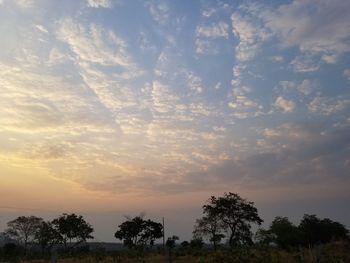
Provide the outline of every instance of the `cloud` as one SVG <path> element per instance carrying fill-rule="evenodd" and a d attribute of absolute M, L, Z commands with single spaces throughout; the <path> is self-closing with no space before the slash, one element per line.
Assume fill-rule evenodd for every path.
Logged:
<path fill-rule="evenodd" d="M 261 16 L 265 21 L 265 26 L 278 36 L 282 47 L 290 47 L 295 46 L 299 48 L 300 52 L 308 57 L 302 60 L 309 65 L 312 56 L 320 56 L 323 61 L 327 63 L 335 63 L 339 57 L 346 52 L 350 51 L 350 45 L 347 40 L 350 35 L 348 28 L 350 27 L 350 22 L 347 15 L 350 10 L 350 3 L 342 0 L 328 1 L 324 0 L 320 1 L 313 0 L 299 1 L 295 0 L 287 4 L 281 5 L 278 9 L 273 11 L 261 12 Z M 308 66 L 309 70 L 305 70 L 304 67 L 296 67 L 303 70 L 298 70 L 304 72 L 318 69 L 314 66 L 312 67 Z M 301 57 L 297 60 L 301 63 Z"/>
<path fill-rule="evenodd" d="M 270 61 L 271 60 L 275 62 L 284 62 L 284 57 L 282 56 L 274 56 L 270 57 Z"/>
<path fill-rule="evenodd" d="M 41 143 L 27 145 L 26 148 L 22 154 L 30 158 L 37 159 L 49 160 L 52 159 L 58 159 L 67 157 L 73 146 L 69 143 L 65 142 L 58 143 L 54 142 L 39 142 Z"/>
<path fill-rule="evenodd" d="M 343 71 L 343 75 L 350 81 L 350 69 L 346 69 Z"/>
<path fill-rule="evenodd" d="M 114 75 L 107 74 L 94 66 L 86 63 L 80 63 L 80 74 L 82 78 L 85 83 L 94 93 L 97 97 L 101 104 L 104 106 L 113 114 L 124 108 L 139 108 L 137 100 L 136 95 L 130 88 L 127 81 L 133 75 L 129 76 L 128 74 L 134 74 L 131 72 L 126 72 L 126 75 L 123 74 L 119 75 L 118 74 Z"/>
<path fill-rule="evenodd" d="M 204 9 L 201 13 L 202 16 L 206 18 L 211 17 L 215 12 L 216 14 L 216 9 L 214 8 L 206 8 L 208 9 Z"/>
<path fill-rule="evenodd" d="M 40 31 L 44 33 L 48 33 L 48 30 L 42 25 L 35 25 L 36 28 Z"/>
<path fill-rule="evenodd" d="M 234 12 L 231 17 L 233 32 L 239 41 L 235 49 L 236 55 L 236 60 L 243 62 L 251 60 L 257 52 L 261 43 L 267 40 L 270 36 L 269 32 L 258 22 L 251 17 L 244 16 L 238 12 Z"/>
<path fill-rule="evenodd" d="M 21 8 L 24 9 L 28 9 L 33 7 L 34 3 L 34 1 L 32 0 L 17 0 L 13 1 Z"/>
<path fill-rule="evenodd" d="M 289 123 L 281 126 L 274 130 L 272 129 L 265 133 L 270 143 L 275 146 L 272 150 L 266 149 L 261 152 L 235 159 L 230 158 L 212 166 L 202 172 L 198 172 L 198 177 L 193 174 L 193 178 L 201 178 L 203 184 L 211 183 L 211 185 L 232 184 L 249 186 L 255 189 L 257 185 L 268 188 L 282 186 L 313 184 L 316 183 L 330 186 L 338 182 L 349 184 L 350 181 L 346 179 L 350 163 L 348 158 L 349 152 L 349 127 L 331 131 L 327 133 L 320 132 L 322 125 L 308 124 L 295 124 Z"/>
<path fill-rule="evenodd" d="M 110 0 L 87 0 L 87 3 L 89 7 L 98 8 L 100 7 L 105 8 L 111 8 L 112 6 L 112 4 Z"/>
<path fill-rule="evenodd" d="M 217 82 L 214 88 L 214 89 L 218 90 L 222 87 L 222 83 L 221 82 Z"/>
<path fill-rule="evenodd" d="M 309 111 L 315 113 L 321 114 L 328 115 L 334 114 L 338 112 L 343 111 L 350 108 L 350 99 L 339 98 L 319 97 L 315 97 L 307 106 Z"/>
<path fill-rule="evenodd" d="M 281 109 L 285 112 L 288 113 L 293 112 L 296 106 L 294 102 L 290 100 L 287 100 L 281 96 L 280 96 L 278 97 L 277 97 L 273 105 L 277 108 Z"/>
<path fill-rule="evenodd" d="M 305 73 L 309 72 L 313 72 L 318 71 L 320 67 L 320 63 L 316 56 L 315 56 L 311 54 L 307 53 L 305 54 L 296 56 L 290 63 L 291 66 L 293 67 L 294 71 L 299 72 Z"/>
<path fill-rule="evenodd" d="M 295 89 L 296 85 L 297 84 L 293 81 L 285 80 L 283 80 L 278 82 L 278 87 L 282 89 L 282 93 L 284 94 L 289 93 Z"/>
<path fill-rule="evenodd" d="M 152 84 L 152 91 L 151 91 L 153 103 L 154 110 L 159 113 L 167 113 L 172 112 L 176 110 L 176 105 L 179 101 L 179 97 L 174 94 L 170 91 L 169 87 L 165 85 L 158 81 L 154 81 Z"/>
<path fill-rule="evenodd" d="M 229 26 L 225 22 L 221 21 L 216 24 L 214 24 L 210 26 L 197 26 L 196 31 L 196 35 L 199 37 L 213 38 L 217 38 L 221 37 L 228 38 L 229 34 Z"/>
<path fill-rule="evenodd" d="M 317 86 L 317 82 L 313 80 L 308 79 L 304 79 L 301 84 L 297 87 L 297 89 L 301 94 L 306 96 L 311 94 L 316 88 Z"/>
<path fill-rule="evenodd" d="M 187 84 L 190 89 L 196 93 L 202 93 L 203 91 L 203 86 L 202 79 L 198 76 L 193 73 L 194 72 L 189 71 L 185 71 L 184 74 L 186 76 L 187 80 Z"/>
<path fill-rule="evenodd" d="M 64 19 L 58 22 L 58 28 L 56 34 L 58 39 L 68 44 L 72 51 L 76 56 L 79 61 L 85 61 L 85 62 L 98 64 L 106 66 L 113 66 L 130 67 L 132 64 L 131 59 L 127 53 L 125 41 L 119 37 L 113 32 L 111 30 L 107 30 L 93 23 L 87 27 L 81 24 L 79 24 L 70 19 Z"/>
<path fill-rule="evenodd" d="M 108 116 L 94 104 L 94 100 L 87 96 L 82 95 L 85 89 L 83 85 L 74 85 L 64 78 L 56 76 L 46 72 L 36 73 L 27 68 L 22 69 L 15 67 L 0 64 L 0 81 L 3 92 L 0 96 L 0 102 L 3 107 L 3 112 L 0 116 L 1 129 L 25 133 L 46 132 L 53 131 L 65 133 L 77 132 L 90 129 L 95 130 L 102 130 L 111 128 L 108 123 Z"/>
<path fill-rule="evenodd" d="M 214 55 L 218 54 L 219 52 L 218 48 L 216 47 L 212 41 L 205 39 L 201 39 L 197 38 L 195 41 L 196 50 L 195 50 L 197 54 L 201 54 Z"/>
<path fill-rule="evenodd" d="M 248 87 L 244 86 L 240 88 L 233 88 L 233 98 L 231 102 L 230 101 L 228 105 L 233 111 L 233 116 L 239 119 L 243 119 L 251 117 L 256 117 L 264 113 L 261 112 L 262 106 L 255 100 L 251 99 L 248 95 L 251 91 L 252 90 Z"/>
<path fill-rule="evenodd" d="M 155 21 L 162 25 L 166 24 L 167 20 L 168 22 L 169 14 L 169 9 L 168 4 L 164 1 L 150 1 L 146 2 L 146 6 L 147 6 L 152 17 Z"/>
<path fill-rule="evenodd" d="M 116 1 L 98 1 L 86 0 L 72 6 L 79 9 L 63 10 L 64 18 L 51 7 L 41 16 L 26 16 L 22 18 L 27 27 L 18 26 L 4 41 L 11 40 L 16 48 L 4 48 L 1 52 L 0 77 L 1 95 L 0 127 L 6 147 L 0 152 L 15 151 L 57 177 L 74 181 L 86 188 L 117 194 L 131 192 L 153 194 L 160 189 L 165 192 L 219 191 L 241 185 L 274 187 L 291 182 L 293 186 L 314 180 L 322 183 L 342 180 L 349 169 L 348 118 L 349 99 L 345 96 L 325 97 L 335 92 L 343 92 L 343 86 L 333 90 L 322 90 L 317 81 L 324 82 L 316 71 L 325 63 L 334 63 L 347 50 L 327 44 L 324 50 L 309 46 L 284 31 L 289 27 L 291 35 L 300 29 L 287 24 L 280 28 L 276 24 L 279 18 L 292 16 L 290 9 L 270 11 L 270 20 L 264 19 L 268 9 L 262 5 L 241 5 L 237 8 L 202 9 L 198 19 L 203 19 L 197 27 L 191 17 L 170 8 L 169 2 L 150 1 L 146 4 L 137 2 L 141 7 L 122 5 L 120 11 L 143 7 L 149 13 L 131 26 L 139 32 L 99 22 L 99 16 L 91 15 L 95 8 L 110 8 Z M 308 118 L 326 119 L 328 125 L 281 125 L 273 128 L 271 122 L 282 124 L 285 119 L 267 115 L 270 94 L 274 110 L 287 113 L 294 112 L 299 105 L 298 112 Z M 190 33 L 194 34 L 196 54 L 191 54 L 191 46 L 184 40 Z M 222 50 L 230 52 L 227 43 L 231 46 L 231 57 L 222 57 Z M 338 44 L 348 45 L 337 31 Z M 306 77 L 301 74 L 294 75 L 288 68 L 300 73 L 313 73 Z M 293 39 L 290 45 L 284 44 L 284 37 Z M 336 124 L 328 117 L 336 113 Z M 227 74 L 233 75 L 230 89 Z M 350 78 L 347 68 L 343 73 L 345 78 Z M 49 23 L 46 16 L 50 16 L 55 23 Z M 319 10 L 317 4 L 313 12 L 318 15 Z M 219 56 L 197 56 L 199 53 Z M 298 28 L 300 20 L 292 20 Z M 296 2 L 289 1 L 285 6 L 290 6 Z M 313 31 L 324 31 L 312 26 Z M 321 0 L 320 8 L 327 4 Z M 278 50 L 275 44 L 275 40 L 279 41 Z M 116 17 L 122 23 L 124 17 Z M 291 61 L 291 69 L 285 65 Z"/>

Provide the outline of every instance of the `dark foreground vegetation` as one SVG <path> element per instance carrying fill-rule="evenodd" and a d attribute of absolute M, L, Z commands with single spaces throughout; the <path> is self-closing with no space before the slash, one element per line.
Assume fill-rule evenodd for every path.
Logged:
<path fill-rule="evenodd" d="M 64 214 L 51 221 L 45 221 L 41 218 L 33 216 L 21 216 L 7 223 L 8 227 L 0 236 L 0 262 L 102 262 L 233 262 L 308 262 L 312 263 L 329 262 L 350 262 L 350 243 L 349 232 L 344 225 L 326 218 L 321 219 L 314 215 L 305 214 L 299 225 L 295 225 L 286 217 L 275 217 L 268 229 L 259 228 L 254 235 L 251 229 L 253 224 L 260 225 L 263 221 L 259 216 L 253 202 L 248 201 L 233 193 L 226 193 L 221 197 L 211 197 L 203 207 L 203 216 L 195 221 L 192 240 L 179 243 L 179 237 L 174 235 L 167 238 L 166 243 L 163 234 L 163 225 L 141 216 L 126 219 L 118 228 L 114 234 L 115 238 L 123 242 L 123 248 L 111 250 L 105 244 L 89 243 L 87 239 L 92 239 L 93 228 L 82 216 L 74 214 Z M 156 244 L 156 240 L 163 238 L 163 244 Z"/>

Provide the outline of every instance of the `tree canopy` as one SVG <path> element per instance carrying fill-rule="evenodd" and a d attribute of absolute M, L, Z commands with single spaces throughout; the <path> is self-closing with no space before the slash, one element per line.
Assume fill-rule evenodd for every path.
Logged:
<path fill-rule="evenodd" d="M 330 242 L 333 238 L 333 240 L 342 239 L 344 240 L 349 239 L 349 230 L 345 226 L 338 222 L 333 221 L 327 218 L 320 219 L 315 215 L 311 215 L 305 214 L 300 223 L 299 228 L 303 234 L 303 238 L 308 244 L 312 246 L 316 244 L 320 244 Z"/>
<path fill-rule="evenodd" d="M 59 232 L 53 225 L 51 222 L 47 222 L 43 221 L 40 225 L 36 233 L 35 234 L 35 238 L 42 250 L 42 253 L 46 252 L 44 251 L 46 250 L 50 251 L 53 246 L 62 242 L 62 237 Z"/>
<path fill-rule="evenodd" d="M 215 251 L 222 238 L 226 237 L 225 236 L 222 232 L 226 229 L 223 223 L 220 219 L 218 215 L 212 214 L 208 214 L 199 219 L 196 220 L 196 223 L 194 227 L 193 236 L 195 240 L 197 239 L 208 238 L 211 243 L 213 244 Z"/>
<path fill-rule="evenodd" d="M 35 236 L 43 220 L 41 218 L 34 216 L 21 216 L 7 223 L 8 227 L 5 232 L 9 237 L 14 239 L 23 244 L 24 246 L 25 251 L 27 250 L 27 246 L 29 242 L 32 242 L 35 238 Z"/>
<path fill-rule="evenodd" d="M 212 196 L 203 207 L 203 212 L 205 216 L 216 217 L 221 221 L 228 235 L 228 239 L 230 246 L 245 245 L 252 245 L 253 243 L 252 239 L 251 224 L 254 223 L 260 225 L 263 221 L 258 214 L 257 208 L 255 208 L 254 203 L 241 198 L 238 194 L 229 192 L 230 193 L 224 193 L 224 196 L 220 197 Z"/>
<path fill-rule="evenodd" d="M 305 246 L 311 246 L 328 243 L 333 240 L 349 240 L 349 230 L 343 225 L 338 222 L 333 221 L 327 218 L 321 219 L 314 215 L 305 214 L 298 226 L 294 225 L 287 217 L 283 217 L 277 216 L 272 222 L 268 230 L 259 229 L 256 235 L 257 243 L 264 244 L 274 243 L 279 247 L 283 249 L 300 245 Z"/>
<path fill-rule="evenodd" d="M 65 214 L 64 214 L 57 218 L 52 221 L 53 225 L 60 235 L 61 239 L 63 242 L 66 249 L 67 247 L 67 243 L 69 240 L 70 246 L 75 246 L 80 243 L 84 242 L 88 239 L 93 238 L 92 234 L 94 230 L 89 223 L 87 223 L 81 215 L 71 214 Z"/>
<path fill-rule="evenodd" d="M 162 224 L 153 221 L 149 219 L 145 221 L 141 216 L 137 216 L 124 222 L 118 226 L 119 230 L 114 234 L 117 239 L 123 240 L 124 245 L 130 247 L 130 248 L 135 247 L 141 246 L 141 247 L 149 245 L 152 246 L 155 240 L 161 238 L 163 235 L 163 228 Z"/>

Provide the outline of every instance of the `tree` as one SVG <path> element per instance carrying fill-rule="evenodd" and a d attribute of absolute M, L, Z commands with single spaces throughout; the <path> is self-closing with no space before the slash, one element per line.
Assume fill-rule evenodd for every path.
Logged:
<path fill-rule="evenodd" d="M 313 246 L 317 244 L 327 243 L 334 239 L 344 239 L 344 240 L 348 239 L 349 230 L 343 225 L 338 222 L 335 222 L 327 218 L 321 220 L 315 215 L 311 215 L 305 214 L 299 225 L 299 228 L 303 235 L 304 239 L 309 246 Z"/>
<path fill-rule="evenodd" d="M 194 239 L 208 238 L 210 242 L 212 242 L 215 251 L 217 249 L 217 245 L 220 243 L 221 239 L 225 237 L 225 235 L 221 233 L 224 230 L 224 226 L 218 215 L 213 214 L 209 214 L 204 216 L 200 219 L 197 219 L 195 224 L 193 233 Z M 209 212 L 212 210 L 208 211 Z"/>
<path fill-rule="evenodd" d="M 275 241 L 275 236 L 270 230 L 262 229 L 264 228 L 259 228 L 256 233 L 255 235 L 255 239 L 257 244 L 263 246 L 267 246 L 271 243 Z"/>
<path fill-rule="evenodd" d="M 144 222 L 144 229 L 143 234 L 141 239 L 146 245 L 148 244 L 151 246 L 153 246 L 156 239 L 163 237 L 163 225 L 160 223 L 155 222 L 149 219 L 148 220 Z"/>
<path fill-rule="evenodd" d="M 258 211 L 254 206 L 254 202 L 248 202 L 247 200 L 243 199 L 237 194 L 229 192 L 230 193 L 225 193 L 223 197 L 218 197 L 212 196 L 203 207 L 203 213 L 206 215 L 211 215 L 216 216 L 220 219 L 228 233 L 229 239 L 229 243 L 231 247 L 239 245 L 253 245 L 251 227 L 251 223 L 255 223 L 259 225 L 264 221 L 258 216 Z"/>
<path fill-rule="evenodd" d="M 54 227 L 60 235 L 60 238 L 63 242 L 65 249 L 67 249 L 67 244 L 68 240 L 71 248 L 89 239 L 93 238 L 92 233 L 93 233 L 93 229 L 91 225 L 85 221 L 81 215 L 71 214 L 65 214 L 64 214 L 57 218 L 52 221 Z M 72 245 L 73 240 L 76 242 Z"/>
<path fill-rule="evenodd" d="M 47 222 L 43 221 L 40 226 L 37 232 L 36 233 L 35 238 L 40 246 L 43 254 L 46 250 L 51 251 L 52 247 L 56 244 L 59 244 L 62 240 L 62 238 L 60 234 L 56 228 L 55 228 L 51 222 Z"/>
<path fill-rule="evenodd" d="M 0 246 L 3 244 L 13 242 L 13 241 L 10 237 L 8 233 L 4 232 L 0 232 Z"/>
<path fill-rule="evenodd" d="M 168 237 L 167 242 L 166 240 L 166 245 L 168 249 L 168 262 L 171 263 L 173 262 L 173 258 L 172 254 L 173 254 L 172 252 L 176 245 L 176 240 L 179 240 L 179 237 L 175 235 L 171 236 L 173 237 Z"/>
<path fill-rule="evenodd" d="M 143 247 L 148 245 L 152 246 L 155 240 L 161 238 L 163 235 L 163 228 L 162 224 L 153 221 L 149 219 L 145 221 L 141 216 L 137 216 L 124 222 L 118 226 L 119 230 L 114 234 L 117 239 L 123 240 L 124 245 L 130 248 L 139 247 Z"/>
<path fill-rule="evenodd" d="M 275 217 L 271 224 L 269 231 L 272 234 L 273 238 L 273 242 L 275 242 L 278 246 L 282 248 L 286 248 L 296 246 L 301 243 L 301 234 L 298 228 L 292 223 L 291 223 L 287 217 Z"/>
<path fill-rule="evenodd" d="M 25 253 L 27 252 L 27 247 L 29 243 L 33 241 L 38 230 L 43 220 L 41 218 L 34 216 L 20 216 L 18 218 L 8 222 L 7 225 L 8 227 L 5 232 L 9 237 L 14 239 L 23 244 Z"/>
<path fill-rule="evenodd" d="M 202 248 L 204 244 L 203 240 L 200 238 L 193 238 L 192 241 L 191 239 L 189 244 L 192 249 L 202 249 Z"/>

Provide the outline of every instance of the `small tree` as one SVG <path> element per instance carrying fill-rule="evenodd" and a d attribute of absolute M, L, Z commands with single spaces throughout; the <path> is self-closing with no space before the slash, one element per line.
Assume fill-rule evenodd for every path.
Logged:
<path fill-rule="evenodd" d="M 47 222 L 43 221 L 40 226 L 37 232 L 36 233 L 35 238 L 40 246 L 42 251 L 43 255 L 46 250 L 50 252 L 53 246 L 62 242 L 62 238 L 60 234 L 56 228 L 55 228 L 51 222 Z"/>
<path fill-rule="evenodd" d="M 275 242 L 279 247 L 284 248 L 293 247 L 299 245 L 301 242 L 301 234 L 298 228 L 292 223 L 291 223 L 287 217 L 275 217 L 271 224 L 269 232 L 273 235 L 273 242 Z"/>
<path fill-rule="evenodd" d="M 270 230 L 262 229 L 264 228 L 259 228 L 256 233 L 255 236 L 256 243 L 261 246 L 267 246 L 271 243 L 275 241 L 275 236 Z"/>
<path fill-rule="evenodd" d="M 173 258 L 172 254 L 173 254 L 172 252 L 176 245 L 176 241 L 179 240 L 179 237 L 174 235 L 172 237 L 168 237 L 167 242 L 166 240 L 166 245 L 168 249 L 168 262 L 171 263 L 172 263 L 173 260 L 171 259 Z"/>
<path fill-rule="evenodd" d="M 255 223 L 259 225 L 264 221 L 258 216 L 258 211 L 254 206 L 254 202 L 248 202 L 247 200 L 243 199 L 237 194 L 229 192 L 230 193 L 225 193 L 223 197 L 218 197 L 212 196 L 203 207 L 203 213 L 207 215 L 217 216 L 224 226 L 227 231 L 229 238 L 229 243 L 231 247 L 238 245 L 253 245 L 251 227 L 251 223 Z"/>
<path fill-rule="evenodd" d="M 128 220 L 119 225 L 119 230 L 114 234 L 117 239 L 123 240 L 124 245 L 130 248 L 140 247 L 142 248 L 148 245 L 152 246 L 155 240 L 161 238 L 163 235 L 163 228 L 162 224 L 153 221 L 149 219 L 145 220 L 139 216 Z"/>
<path fill-rule="evenodd" d="M 25 253 L 27 252 L 27 247 L 29 243 L 33 241 L 38 230 L 43 220 L 41 218 L 34 216 L 20 216 L 20 217 L 7 223 L 8 228 L 5 231 L 8 236 L 16 240 L 20 243 L 23 244 Z"/>
<path fill-rule="evenodd" d="M 220 219 L 218 215 L 213 214 L 209 214 L 205 216 L 204 215 L 201 219 L 197 219 L 195 224 L 193 233 L 194 239 L 208 238 L 210 242 L 212 242 L 215 251 L 217 249 L 217 245 L 220 243 L 221 239 L 225 237 L 225 235 L 221 233 L 225 229 L 224 225 Z"/>
<path fill-rule="evenodd" d="M 63 242 L 65 249 L 67 249 L 67 243 L 69 240 L 70 247 L 73 247 L 89 239 L 93 238 L 92 233 L 93 233 L 93 229 L 91 225 L 85 221 L 81 215 L 69 214 L 64 214 L 51 222 L 56 230 L 57 230 L 60 235 L 60 238 Z"/>

